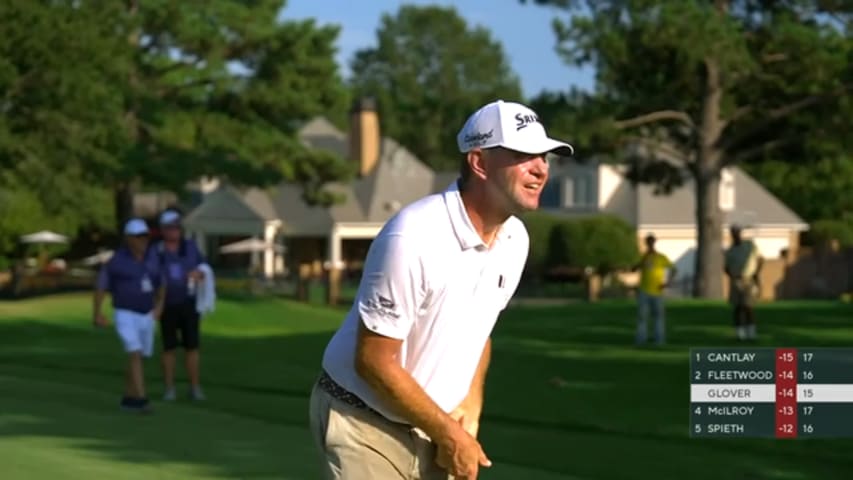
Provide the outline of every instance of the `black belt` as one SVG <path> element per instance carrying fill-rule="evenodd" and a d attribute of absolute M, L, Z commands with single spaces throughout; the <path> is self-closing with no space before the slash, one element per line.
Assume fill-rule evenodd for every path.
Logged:
<path fill-rule="evenodd" d="M 371 412 L 390 422 L 400 425 L 411 426 L 393 421 L 389 419 L 369 405 L 356 395 L 343 387 L 333 380 L 325 370 L 322 370 L 319 378 L 317 382 L 321 388 L 334 398 L 354 407 Z"/>

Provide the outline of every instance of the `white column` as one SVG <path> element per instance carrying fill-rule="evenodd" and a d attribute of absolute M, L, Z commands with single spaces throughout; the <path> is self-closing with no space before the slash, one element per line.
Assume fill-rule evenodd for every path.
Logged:
<path fill-rule="evenodd" d="M 275 271 L 275 252 L 273 245 L 275 241 L 278 228 L 277 224 L 273 222 L 267 222 L 264 228 L 264 232 L 263 239 L 266 247 L 263 253 L 263 265 L 264 277 L 268 279 L 273 278 Z"/>
<path fill-rule="evenodd" d="M 342 249 L 341 245 L 342 237 L 336 224 L 330 232 L 328 240 L 329 241 L 328 250 L 329 254 L 326 266 L 327 269 L 338 269 L 342 268 Z"/>

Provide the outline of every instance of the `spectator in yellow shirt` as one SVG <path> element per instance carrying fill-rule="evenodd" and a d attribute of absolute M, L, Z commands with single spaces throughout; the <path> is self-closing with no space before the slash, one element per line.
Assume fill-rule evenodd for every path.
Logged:
<path fill-rule="evenodd" d="M 663 290 L 668 287 L 671 281 L 675 276 L 677 271 L 673 263 L 664 255 L 655 250 L 656 237 L 650 233 L 645 240 L 647 249 L 638 264 L 634 267 L 634 271 L 639 270 L 641 275 L 637 294 L 638 310 L 636 344 L 641 345 L 646 343 L 648 334 L 647 322 L 649 313 L 653 314 L 655 321 L 655 340 L 658 345 L 663 345 L 665 341 L 665 316 L 663 296 Z"/>

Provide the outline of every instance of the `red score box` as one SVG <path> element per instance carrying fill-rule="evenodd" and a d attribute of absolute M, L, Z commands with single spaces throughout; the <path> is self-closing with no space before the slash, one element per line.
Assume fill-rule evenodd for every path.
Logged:
<path fill-rule="evenodd" d="M 798 354 L 796 349 L 776 349 L 775 353 L 776 359 L 776 402 L 775 406 L 776 430 L 776 438 L 796 438 L 798 429 L 797 414 L 797 362 Z"/>

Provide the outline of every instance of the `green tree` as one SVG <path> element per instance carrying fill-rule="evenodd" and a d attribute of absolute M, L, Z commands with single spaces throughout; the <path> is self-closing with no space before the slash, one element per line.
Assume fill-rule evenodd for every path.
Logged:
<path fill-rule="evenodd" d="M 17 245 L 17 236 L 39 229 L 48 228 L 72 235 L 81 227 L 112 222 L 104 201 L 106 197 L 100 181 L 102 172 L 116 166 L 115 152 L 126 140 L 121 124 L 123 107 L 120 93 L 107 80 L 117 77 L 125 67 L 121 50 L 111 39 L 116 16 L 120 17 L 121 11 L 112 2 L 96 8 L 89 2 L 81 2 L 72 8 L 59 2 L 33 2 L 25 0 L 12 0 L 0 3 L 0 254 L 11 252 Z"/>
<path fill-rule="evenodd" d="M 394 138 L 428 164 L 437 170 L 455 169 L 460 165 L 456 137 L 463 121 L 477 108 L 495 99 L 519 100 L 521 96 L 519 80 L 512 71 L 501 45 L 484 26 L 470 27 L 454 8 L 434 6 L 407 6 L 400 7 L 395 15 L 384 15 L 378 29 L 376 46 L 358 51 L 351 62 L 353 91 L 358 95 L 377 97 L 382 133 Z"/>
<path fill-rule="evenodd" d="M 540 210 L 523 213 L 520 218 L 523 222 L 528 233 L 529 239 L 529 249 L 527 262 L 525 264 L 525 272 L 527 279 L 536 282 L 540 281 L 548 266 L 551 262 L 549 258 L 549 246 L 552 241 L 551 237 L 552 233 L 556 226 L 564 221 L 562 218 Z M 553 241 L 563 241 L 561 239 Z"/>
<path fill-rule="evenodd" d="M 132 142 L 121 155 L 121 168 L 111 172 L 116 194 L 117 215 L 121 221 L 129 215 L 129 201 L 138 184 L 180 191 L 187 181 L 209 174 L 240 184 L 262 185 L 287 180 L 301 183 L 308 202 L 326 204 L 336 199 L 322 188 L 327 182 L 347 176 L 350 166 L 330 153 L 306 149 L 295 136 L 296 128 L 310 117 L 344 107 L 344 89 L 334 58 L 337 27 L 317 27 L 313 21 L 276 21 L 284 3 L 280 0 L 239 1 L 235 0 L 193 0 L 174 2 L 167 0 L 128 0 L 126 16 L 131 26 L 125 41 L 133 61 L 122 86 L 126 108 L 124 119 Z"/>
<path fill-rule="evenodd" d="M 602 215 L 593 217 L 558 221 L 551 230 L 548 246 L 547 263 L 552 266 L 569 266 L 581 269 L 591 268 L 601 274 L 611 273 L 616 270 L 626 268 L 634 264 L 639 257 L 635 229 L 622 219 L 608 215 Z"/>
<path fill-rule="evenodd" d="M 0 167 L 4 183 L 29 188 L 44 202 L 49 217 L 80 209 L 79 199 L 92 197 L 88 189 L 108 188 L 114 201 L 115 219 L 119 225 L 131 214 L 133 193 L 143 188 L 183 191 L 187 182 L 206 174 L 241 184 L 261 185 L 287 180 L 303 184 L 306 199 L 313 203 L 328 203 L 337 199 L 322 187 L 329 181 L 345 177 L 352 169 L 343 159 L 304 147 L 294 134 L 301 123 L 313 116 L 343 110 L 346 95 L 334 56 L 338 27 L 319 27 L 312 21 L 277 21 L 283 2 L 279 0 L 216 0 L 212 1 L 128 0 L 121 2 L 100 2 L 11 0 L 0 5 L 0 87 L 3 109 L 0 118 Z"/>
<path fill-rule="evenodd" d="M 773 157 L 802 162 L 812 152 L 839 142 L 849 124 L 849 93 L 853 84 L 853 44 L 850 40 L 852 5 L 848 2 L 786 0 L 534 0 L 538 4 L 560 7 L 572 15 L 568 20 L 555 19 L 554 27 L 563 59 L 574 65 L 593 64 L 597 71 L 596 91 L 586 108 L 604 121 L 576 124 L 590 131 L 583 134 L 599 152 L 624 152 L 627 145 L 643 147 L 634 151 L 632 180 L 662 184 L 665 189 L 678 187 L 684 179 L 692 180 L 696 192 L 698 241 L 694 295 L 719 299 L 722 295 L 722 215 L 717 202 L 721 170 L 727 166 Z"/>
<path fill-rule="evenodd" d="M 809 222 L 825 219 L 839 219 L 844 218 L 853 223 L 853 157 L 841 155 L 821 158 L 811 162 L 798 163 L 782 160 L 770 160 L 747 166 L 749 172 L 797 213 Z"/>

